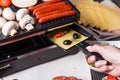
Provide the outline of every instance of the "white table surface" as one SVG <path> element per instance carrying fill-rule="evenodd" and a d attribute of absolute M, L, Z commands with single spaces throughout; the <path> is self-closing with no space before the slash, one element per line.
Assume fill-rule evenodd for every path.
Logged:
<path fill-rule="evenodd" d="M 2 79 L 7 80 L 11 80 L 15 79 L 22 80 L 52 80 L 53 77 L 62 75 L 67 76 L 75 76 L 79 78 L 82 78 L 84 80 L 91 80 L 91 76 L 89 67 L 87 63 L 83 53 L 81 52 L 77 53 L 77 54 L 64 57 L 50 62 L 36 66 L 20 72 L 7 76 Z"/>

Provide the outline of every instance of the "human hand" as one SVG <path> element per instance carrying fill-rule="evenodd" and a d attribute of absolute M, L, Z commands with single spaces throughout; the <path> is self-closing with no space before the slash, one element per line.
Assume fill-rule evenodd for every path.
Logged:
<path fill-rule="evenodd" d="M 96 56 L 95 55 L 88 57 L 87 61 L 88 59 L 88 63 L 92 63 L 93 64 L 94 63 L 96 68 L 101 72 L 102 72 L 115 76 L 120 76 L 120 50 L 119 49 L 112 46 L 107 46 L 93 45 L 94 46 L 90 46 L 86 47 L 88 51 L 93 52 L 95 52 L 101 55 L 105 60 L 102 60 L 96 61 Z M 107 64 L 108 61 L 110 64 Z"/>

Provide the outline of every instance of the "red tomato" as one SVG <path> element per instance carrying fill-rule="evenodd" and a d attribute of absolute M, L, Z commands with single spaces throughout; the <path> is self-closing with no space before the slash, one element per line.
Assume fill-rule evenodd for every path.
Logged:
<path fill-rule="evenodd" d="M 67 78 L 69 78 L 69 80 L 79 80 L 79 79 L 73 76 L 71 76 Z"/>
<path fill-rule="evenodd" d="M 55 34 L 54 37 L 54 38 L 58 38 L 64 36 L 66 34 L 63 32 L 59 32 Z"/>
<path fill-rule="evenodd" d="M 52 79 L 55 80 L 82 80 L 80 79 L 79 79 L 73 76 L 68 77 L 64 76 L 58 76 Z"/>
<path fill-rule="evenodd" d="M 0 6 L 6 7 L 11 5 L 11 0 L 0 0 Z"/>
<path fill-rule="evenodd" d="M 54 80 L 68 80 L 68 77 L 64 76 L 58 76 L 54 78 L 52 79 Z"/>
<path fill-rule="evenodd" d="M 108 75 L 107 78 L 107 80 L 118 80 L 117 77 L 110 75 Z"/>

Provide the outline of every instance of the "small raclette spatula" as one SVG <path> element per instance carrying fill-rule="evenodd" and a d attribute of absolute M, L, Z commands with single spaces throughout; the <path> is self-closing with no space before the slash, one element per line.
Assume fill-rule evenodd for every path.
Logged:
<path fill-rule="evenodd" d="M 61 29 L 50 32 L 49 33 L 48 35 L 47 33 L 47 37 L 54 43 L 58 46 L 66 51 L 67 50 L 75 46 L 76 46 L 82 49 L 85 54 L 89 56 L 96 55 L 98 60 L 103 60 L 103 59 L 98 53 L 90 52 L 85 48 L 88 46 L 89 46 L 89 44 L 85 42 L 89 37 L 85 36 L 82 34 L 81 34 L 78 32 L 74 30 L 72 30 L 68 28 L 69 29 Z M 66 40 L 67 40 L 71 41 L 67 43 L 69 44 L 64 44 L 65 39 Z M 80 37 L 75 39 L 73 35 L 76 34 L 78 34 L 76 35 Z M 62 34 L 61 36 L 59 35 Z M 64 32 L 64 36 L 63 34 Z M 56 36 L 57 34 L 57 38 Z"/>

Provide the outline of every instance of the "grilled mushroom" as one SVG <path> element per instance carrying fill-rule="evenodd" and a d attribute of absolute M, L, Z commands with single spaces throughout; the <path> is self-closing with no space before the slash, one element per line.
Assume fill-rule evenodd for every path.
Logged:
<path fill-rule="evenodd" d="M 4 36 L 8 36 L 9 35 L 14 36 L 17 32 L 17 31 L 19 28 L 18 24 L 14 21 L 7 21 L 9 22 L 5 23 L 2 29 L 2 32 Z"/>
<path fill-rule="evenodd" d="M 32 26 L 27 26 L 27 24 L 31 24 L 31 25 L 35 23 L 35 22 L 34 18 L 29 15 L 25 15 L 20 21 L 19 24 L 22 30 L 27 29 L 29 31 L 35 28 Z"/>
<path fill-rule="evenodd" d="M 5 19 L 10 20 L 15 20 L 15 14 L 10 7 L 8 7 L 4 9 L 2 14 Z"/>
<path fill-rule="evenodd" d="M 16 13 L 16 18 L 19 22 L 20 20 L 21 19 L 30 12 L 29 11 L 29 10 L 24 8 L 23 9 L 19 9 Z"/>

